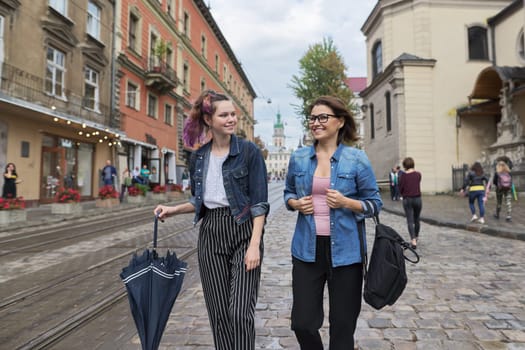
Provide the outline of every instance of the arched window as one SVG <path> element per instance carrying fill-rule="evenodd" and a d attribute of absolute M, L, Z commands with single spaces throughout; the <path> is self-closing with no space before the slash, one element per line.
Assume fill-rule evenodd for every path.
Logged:
<path fill-rule="evenodd" d="M 382 72 L 383 68 L 382 61 L 382 46 L 381 41 L 377 41 L 374 45 L 372 49 L 372 75 L 374 79 L 378 74 Z"/>
<path fill-rule="evenodd" d="M 487 29 L 483 27 L 479 26 L 473 26 L 468 29 L 468 38 L 469 60 L 488 60 L 488 48 Z"/>
<path fill-rule="evenodd" d="M 392 130 L 392 126 L 391 107 L 391 96 L 390 92 L 386 92 L 385 95 L 386 116 L 386 122 L 387 132 L 389 132 Z"/>
<path fill-rule="evenodd" d="M 374 105 L 372 104 L 371 103 L 369 107 L 370 113 L 370 138 L 373 139 L 375 138 L 375 130 L 374 113 Z"/>
<path fill-rule="evenodd" d="M 525 41 L 524 32 L 523 28 L 522 28 L 518 36 L 517 51 L 518 56 L 521 61 L 524 62 L 525 60 Z"/>

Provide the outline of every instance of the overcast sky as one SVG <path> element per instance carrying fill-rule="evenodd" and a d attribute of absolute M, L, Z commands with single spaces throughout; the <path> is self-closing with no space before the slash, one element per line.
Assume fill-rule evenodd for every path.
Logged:
<path fill-rule="evenodd" d="M 273 123 L 279 110 L 285 123 L 286 146 L 296 148 L 302 133 L 299 119 L 295 114 L 292 104 L 299 104 L 292 91 L 288 86 L 294 74 L 299 74 L 299 61 L 311 45 L 322 42 L 324 37 L 331 37 L 343 58 L 348 69 L 347 76 L 366 76 L 366 46 L 360 28 L 378 0 L 204 0 L 210 5 L 212 14 L 239 61 L 258 96 L 255 102 L 255 135 L 260 136 L 268 144 L 272 143 Z M 269 97 L 273 103 L 266 103 Z"/>

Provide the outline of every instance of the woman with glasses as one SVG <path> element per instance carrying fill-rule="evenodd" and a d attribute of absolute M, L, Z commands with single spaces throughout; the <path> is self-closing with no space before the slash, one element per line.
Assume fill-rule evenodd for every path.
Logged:
<path fill-rule="evenodd" d="M 237 117 L 232 101 L 224 95 L 207 90 L 195 102 L 189 119 L 184 129 L 184 142 L 191 147 L 207 139 L 211 133 L 211 139 L 192 153 L 189 164 L 191 191 L 192 195 L 189 202 L 172 207 L 160 205 L 155 208 L 154 213 L 160 218 L 183 213 L 195 212 L 194 224 L 202 219 L 199 232 L 198 245 L 198 260 L 204 296 L 216 350 L 246 350 L 255 349 L 255 331 L 254 316 L 261 273 L 261 264 L 263 256 L 263 227 L 269 210 L 266 166 L 261 152 L 255 144 L 235 136 Z"/>
<path fill-rule="evenodd" d="M 363 274 L 363 257 L 361 253 L 358 225 L 364 230 L 364 219 L 378 214 L 382 204 L 374 174 L 368 159 L 364 152 L 351 146 L 357 139 L 355 122 L 345 103 L 337 97 L 323 96 L 315 100 L 309 109 L 308 124 L 314 140 L 313 146 L 301 148 L 292 154 L 289 164 L 284 193 L 284 199 L 287 209 L 298 212 L 297 220 L 291 247 L 293 267 L 292 274 L 293 303 L 291 318 L 291 326 L 302 350 L 323 350 L 323 342 L 319 332 L 324 318 L 323 303 L 325 283 L 328 285 L 330 334 L 329 345 L 330 350 L 353 349 L 356 324 L 361 307 L 361 297 Z"/>

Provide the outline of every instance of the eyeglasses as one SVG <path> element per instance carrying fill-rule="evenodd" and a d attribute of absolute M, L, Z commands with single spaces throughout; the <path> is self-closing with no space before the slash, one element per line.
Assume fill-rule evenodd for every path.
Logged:
<path fill-rule="evenodd" d="M 329 117 L 337 117 L 337 116 L 332 114 L 322 113 L 323 114 L 315 115 L 309 115 L 307 119 L 309 124 L 314 124 L 317 119 L 322 125 L 328 121 Z"/>

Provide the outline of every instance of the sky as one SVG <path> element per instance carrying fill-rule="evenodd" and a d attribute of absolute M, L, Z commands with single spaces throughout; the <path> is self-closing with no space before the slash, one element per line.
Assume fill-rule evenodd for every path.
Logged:
<path fill-rule="evenodd" d="M 221 31 L 235 54 L 258 97 L 254 100 L 255 136 L 260 136 L 267 145 L 272 143 L 273 124 L 279 111 L 285 124 L 286 146 L 295 149 L 303 135 L 299 117 L 295 114 L 293 105 L 299 104 L 290 86 L 292 75 L 299 75 L 299 62 L 310 46 L 322 42 L 323 38 L 331 37 L 347 68 L 347 76 L 358 77 L 366 77 L 366 50 L 365 39 L 360 29 L 378 0 L 209 0 L 205 0 Z"/>

